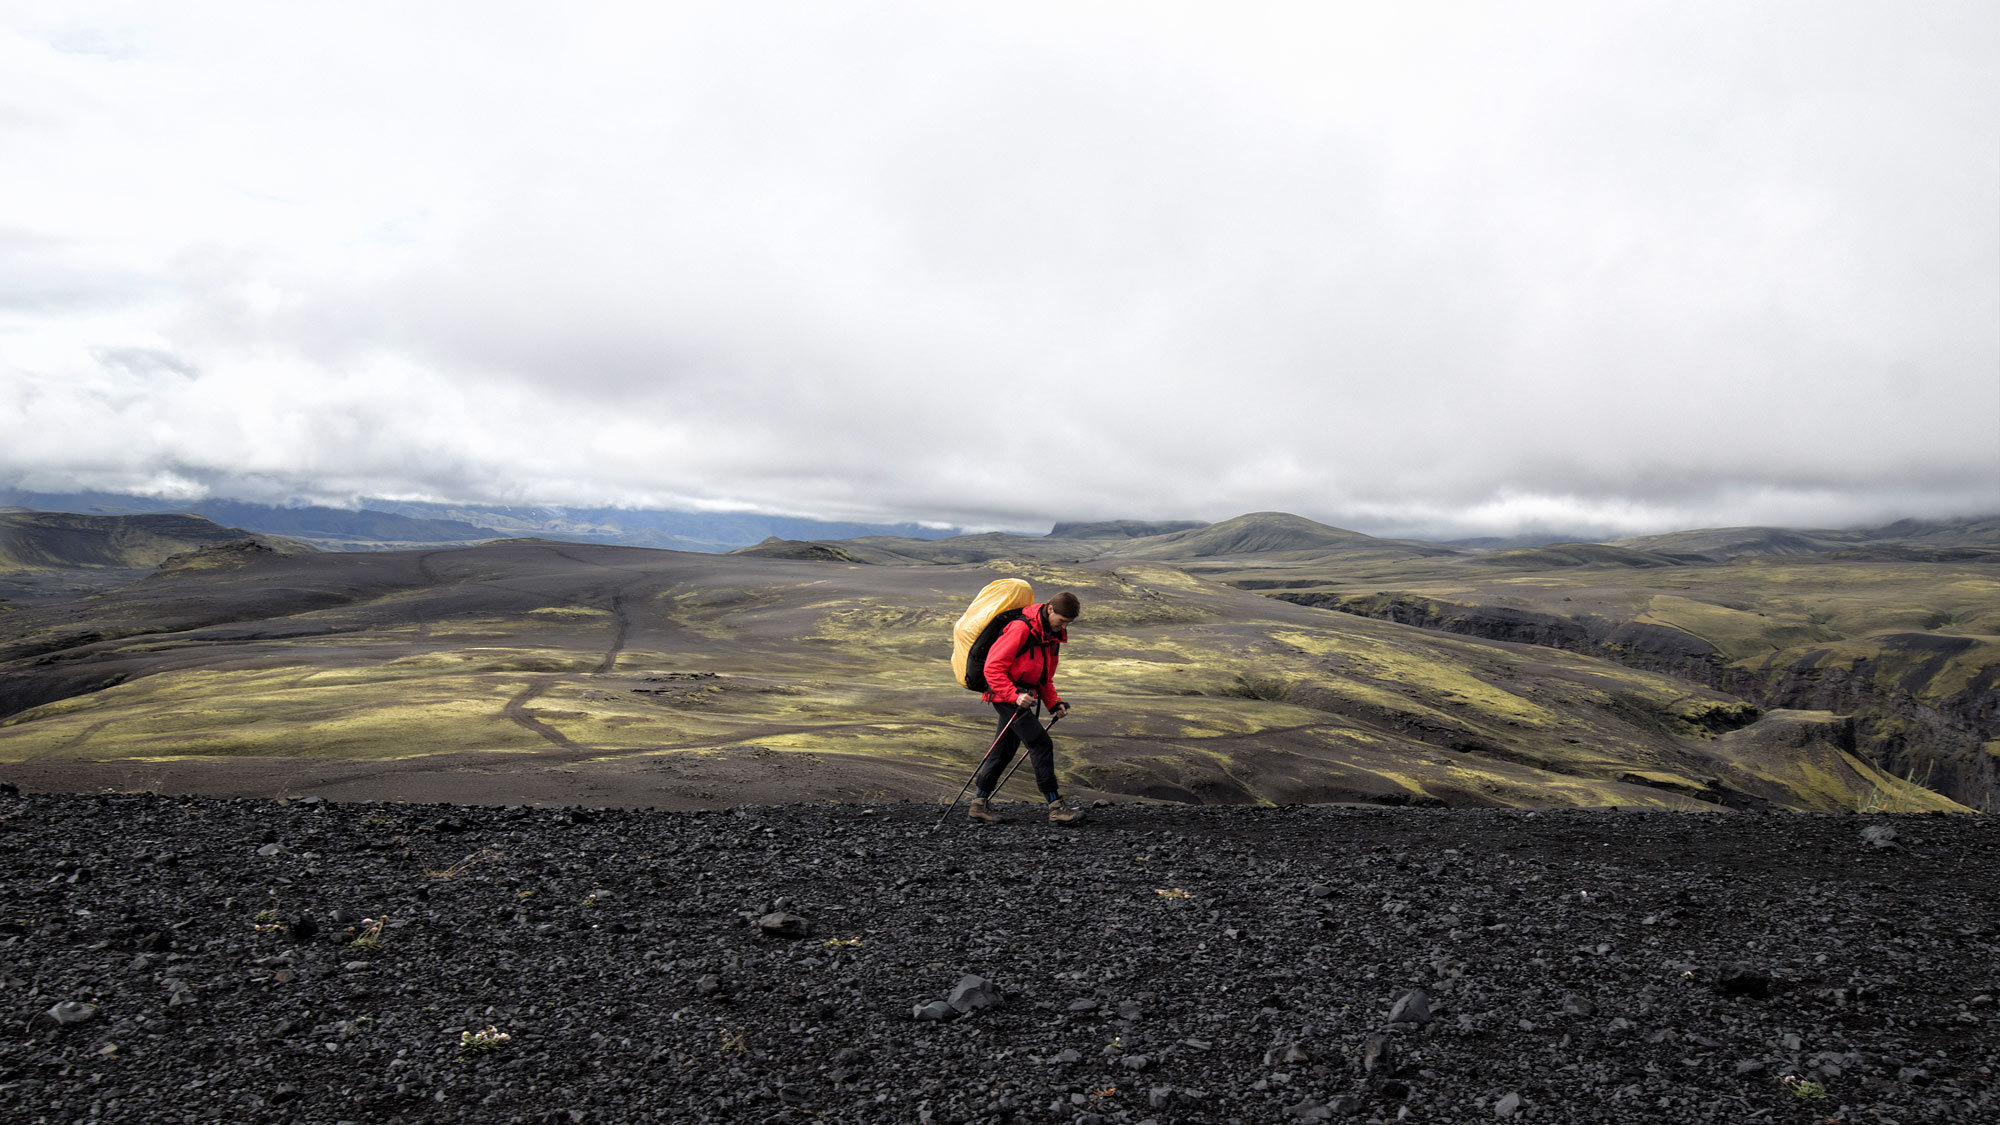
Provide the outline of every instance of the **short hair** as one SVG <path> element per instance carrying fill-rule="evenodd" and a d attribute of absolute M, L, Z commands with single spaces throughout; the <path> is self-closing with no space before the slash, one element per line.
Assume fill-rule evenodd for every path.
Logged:
<path fill-rule="evenodd" d="M 1051 598 L 1047 605 L 1053 612 L 1066 618 L 1074 619 L 1080 616 L 1080 604 L 1076 595 L 1068 591 L 1062 591 Z"/>

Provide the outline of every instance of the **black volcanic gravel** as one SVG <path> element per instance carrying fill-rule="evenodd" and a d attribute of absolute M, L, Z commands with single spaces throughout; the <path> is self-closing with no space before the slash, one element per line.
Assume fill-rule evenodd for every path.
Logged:
<path fill-rule="evenodd" d="M 1746 816 L 1659 813 L 1107 807 L 1073 830 L 1034 821 L 929 831 L 935 807 L 788 806 L 703 814 L 8 794 L 0 811 L 0 1120 L 32 1122 L 1162 1121 L 1975 1122 L 1999 1116 L 2000 838 L 1989 818 Z"/>

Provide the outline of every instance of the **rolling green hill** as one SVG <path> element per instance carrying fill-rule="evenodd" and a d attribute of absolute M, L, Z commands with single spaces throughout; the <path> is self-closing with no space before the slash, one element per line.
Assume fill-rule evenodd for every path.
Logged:
<path fill-rule="evenodd" d="M 1964 803 L 1986 808 L 2000 788 L 2000 553 L 1965 547 L 1928 550 L 1903 544 L 1884 544 L 1871 550 L 1837 549 L 1800 555 L 1754 555 L 1690 565 L 1635 566 L 1620 556 L 1541 551 L 1509 552 L 1513 560 L 1496 567 L 1489 556 L 1412 564 L 1391 574 L 1337 566 L 1276 571 L 1246 567 L 1222 578 L 1285 600 L 1438 631 L 1585 653 L 1725 692 L 1760 707 L 1830 711 L 1853 719 L 1855 752 L 1897 776 L 1919 778 Z"/>

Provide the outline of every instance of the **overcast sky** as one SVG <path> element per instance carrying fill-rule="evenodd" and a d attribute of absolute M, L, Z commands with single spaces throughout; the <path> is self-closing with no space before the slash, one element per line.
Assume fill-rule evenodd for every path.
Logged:
<path fill-rule="evenodd" d="M 1041 530 L 1058 518 L 1223 518 L 1273 508 L 1383 534 L 1630 533 L 1748 523 L 1829 526 L 2000 512 L 2000 7 L 1990 3 L 1080 3 L 322 4 L 0 3 L 0 485 L 350 503 L 357 497 L 709 508 Z"/>

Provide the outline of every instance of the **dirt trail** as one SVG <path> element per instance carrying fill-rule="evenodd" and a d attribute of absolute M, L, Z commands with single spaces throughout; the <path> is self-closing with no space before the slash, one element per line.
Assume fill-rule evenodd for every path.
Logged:
<path fill-rule="evenodd" d="M 560 749 L 573 754 L 591 755 L 599 752 L 576 742 L 552 727 L 536 718 L 527 711 L 527 704 L 548 690 L 560 677 L 549 675 L 537 678 L 508 701 L 503 708 L 503 714 L 509 720 L 543 738 Z"/>
<path fill-rule="evenodd" d="M 625 596 L 621 593 L 611 598 L 611 609 L 615 622 L 615 630 L 612 642 L 599 666 L 595 670 L 595 674 L 606 674 L 614 671 L 626 644 L 631 626 L 631 619 L 627 609 Z"/>

